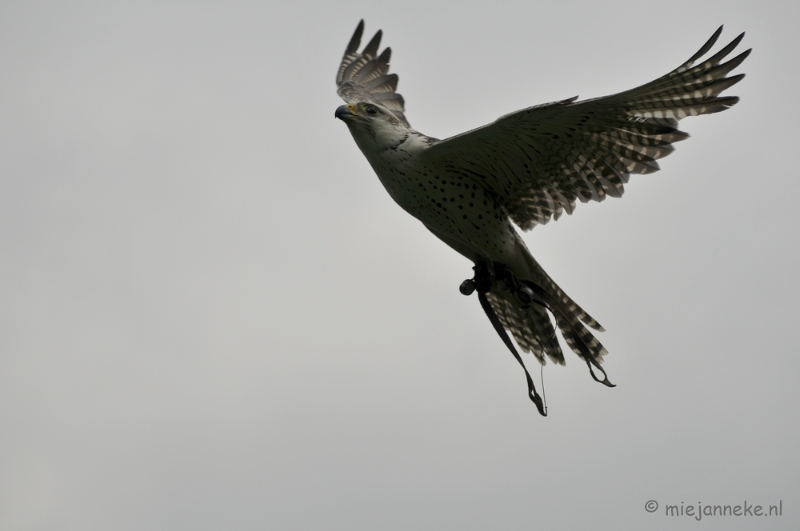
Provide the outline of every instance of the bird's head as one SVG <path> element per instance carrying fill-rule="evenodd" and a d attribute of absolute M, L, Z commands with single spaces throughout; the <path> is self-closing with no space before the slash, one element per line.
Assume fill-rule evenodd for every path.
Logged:
<path fill-rule="evenodd" d="M 359 102 L 339 106 L 336 110 L 335 117 L 340 119 L 347 125 L 358 145 L 365 154 L 369 152 L 374 153 L 394 147 L 403 141 L 410 129 L 407 125 L 400 120 L 388 109 L 378 104 L 367 102 Z"/>

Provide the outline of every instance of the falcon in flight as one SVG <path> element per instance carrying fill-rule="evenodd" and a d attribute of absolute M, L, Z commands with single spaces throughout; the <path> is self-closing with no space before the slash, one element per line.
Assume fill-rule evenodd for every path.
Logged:
<path fill-rule="evenodd" d="M 347 47 L 336 76 L 337 92 L 346 103 L 335 110 L 335 117 L 343 121 L 391 197 L 442 241 L 474 263 L 475 276 L 460 285 L 464 295 L 477 291 L 481 305 L 501 338 L 525 370 L 529 394 L 543 416 L 546 412 L 526 368 L 505 331 L 509 331 L 523 351 L 533 353 L 542 365 L 547 357 L 556 364 L 564 364 L 564 355 L 554 333 L 557 327 L 569 348 L 587 363 L 593 379 L 612 387 L 600 364 L 607 351 L 588 329 L 604 329 L 552 280 L 531 254 L 514 225 L 525 231 L 575 210 L 576 202 L 603 201 L 607 196 L 620 197 L 631 174 L 649 174 L 660 169 L 656 160 L 673 152 L 673 144 L 689 137 L 677 128 L 680 118 L 724 111 L 738 102 L 738 97 L 719 95 L 742 79 L 744 74 L 725 77 L 749 55 L 750 49 L 723 63 L 744 37 L 743 33 L 713 56 L 701 60 L 717 41 L 721 26 L 691 59 L 659 79 L 619 94 L 580 101 L 576 97 L 532 107 L 508 114 L 483 127 L 440 141 L 412 129 L 405 115 L 404 99 L 396 90 L 399 76 L 389 73 L 390 47 L 378 53 L 382 34 L 380 30 L 359 53 L 364 21 L 360 21 Z M 602 372 L 602 380 L 591 368 Z"/>

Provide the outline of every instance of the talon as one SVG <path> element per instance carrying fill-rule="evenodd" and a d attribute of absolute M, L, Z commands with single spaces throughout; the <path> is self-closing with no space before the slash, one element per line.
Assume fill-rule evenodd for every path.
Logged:
<path fill-rule="evenodd" d="M 472 294 L 476 289 L 475 282 L 471 279 L 467 279 L 460 284 L 459 290 L 462 295 L 468 296 Z"/>

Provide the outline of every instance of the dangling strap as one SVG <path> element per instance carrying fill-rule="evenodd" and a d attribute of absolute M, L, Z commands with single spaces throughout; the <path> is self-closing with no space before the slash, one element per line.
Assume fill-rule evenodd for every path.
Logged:
<path fill-rule="evenodd" d="M 593 358 L 585 358 L 588 368 L 589 366 L 590 373 L 594 380 L 603 384 L 609 387 L 616 387 L 616 385 L 610 382 L 608 379 L 605 371 L 599 363 Z M 602 373 L 604 378 L 602 380 L 597 377 L 592 369 L 592 364 Z"/>
<path fill-rule="evenodd" d="M 482 307 L 497 333 L 514 356 L 524 370 L 527 381 L 529 397 L 533 402 L 542 416 L 547 416 L 546 409 L 542 400 L 536 390 L 532 379 L 527 369 L 496 314 L 493 309 L 486 296 L 486 292 L 478 290 L 478 297 Z"/>
<path fill-rule="evenodd" d="M 521 281 L 531 289 L 535 297 L 541 298 L 534 300 L 546 308 L 556 318 L 555 311 L 559 311 L 559 313 L 567 325 L 573 329 L 577 345 L 581 352 L 581 356 L 587 364 L 590 370 L 590 374 L 594 380 L 609 387 L 616 387 L 616 385 L 610 382 L 604 369 L 592 355 L 587 346 L 582 339 L 578 331 L 578 327 L 581 326 L 574 318 L 570 318 L 557 304 L 549 305 L 543 301 L 550 299 L 547 293 L 540 285 L 528 280 Z M 598 369 L 603 375 L 603 379 L 598 378 L 591 367 L 593 366 Z"/>

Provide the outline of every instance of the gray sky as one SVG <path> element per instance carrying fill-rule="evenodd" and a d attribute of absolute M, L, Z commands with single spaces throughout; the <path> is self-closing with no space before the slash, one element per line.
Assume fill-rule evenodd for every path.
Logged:
<path fill-rule="evenodd" d="M 1 3 L 0 16 L 0 530 L 432 529 L 796 529 L 800 527 L 800 393 L 796 321 L 800 264 L 797 168 L 798 4 L 794 2 L 463 2 L 365 2 L 289 3 L 231 2 Z M 363 16 L 367 38 L 382 27 L 412 126 L 442 139 L 524 107 L 573 96 L 594 97 L 625 90 L 663 75 L 692 55 L 722 22 L 724 43 L 747 30 L 742 49 L 755 48 L 740 70 L 748 77 L 729 92 L 743 100 L 726 113 L 684 120 L 681 127 L 692 135 L 653 175 L 633 177 L 623 199 L 579 205 L 575 214 L 525 234 L 529 248 L 555 280 L 608 330 L 599 337 L 610 352 L 605 365 L 616 389 L 592 382 L 584 363 L 568 352 L 567 367 L 544 367 L 549 418 L 541 418 L 526 397 L 524 375 L 483 316 L 477 300 L 457 293 L 471 266 L 391 201 L 341 122 L 334 120 L 336 68 L 353 29 Z M 665 504 L 775 504 L 782 500 L 782 517 L 665 517 Z M 661 504 L 653 515 L 644 510 L 648 499 Z"/>

